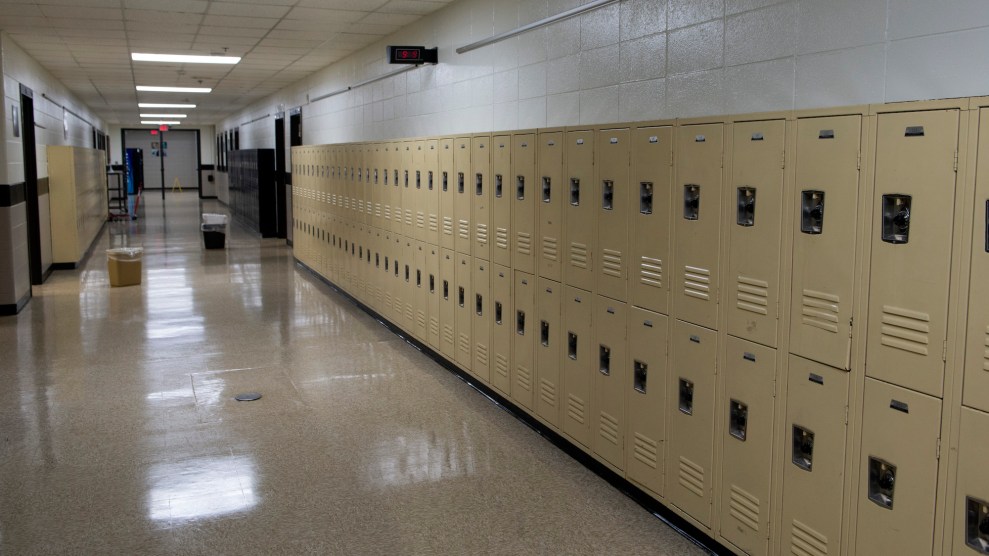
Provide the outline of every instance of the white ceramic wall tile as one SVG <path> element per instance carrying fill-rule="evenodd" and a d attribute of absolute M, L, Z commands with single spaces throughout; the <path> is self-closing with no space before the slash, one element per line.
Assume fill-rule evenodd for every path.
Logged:
<path fill-rule="evenodd" d="M 620 38 L 620 8 L 619 4 L 613 4 L 597 9 L 580 16 L 580 24 L 581 50 L 588 50 L 618 43 Z"/>
<path fill-rule="evenodd" d="M 587 125 L 613 122 L 617 122 L 619 118 L 619 86 L 615 85 L 602 88 L 580 91 L 580 116 L 579 123 Z"/>
<path fill-rule="evenodd" d="M 549 15 L 549 6 L 547 0 L 517 0 L 519 25 L 524 25 L 544 18 Z"/>
<path fill-rule="evenodd" d="M 553 59 L 547 62 L 546 83 L 546 88 L 547 94 L 555 94 L 580 90 L 580 56 L 575 54 L 564 58 Z"/>
<path fill-rule="evenodd" d="M 541 62 L 547 60 L 546 30 L 541 28 L 521 35 L 517 37 L 518 45 L 517 54 L 518 52 L 517 62 L 519 66 L 529 65 L 535 63 Z"/>
<path fill-rule="evenodd" d="M 667 18 L 667 2 L 663 0 L 623 0 L 620 5 L 620 34 L 623 41 L 629 40 L 665 31 Z"/>
<path fill-rule="evenodd" d="M 726 55 L 726 65 L 737 65 L 779 58 L 792 55 L 795 47 L 796 31 L 796 3 L 790 2 L 744 13 L 727 18 L 725 33 Z"/>
<path fill-rule="evenodd" d="M 733 15 L 744 12 L 758 9 L 791 0 L 726 0 L 725 4 L 725 9 L 726 15 Z"/>
<path fill-rule="evenodd" d="M 493 124 L 492 131 L 499 130 L 511 130 L 519 128 L 519 107 L 517 101 L 501 103 L 493 105 Z"/>
<path fill-rule="evenodd" d="M 723 20 L 717 20 L 695 26 L 671 31 L 668 35 L 668 74 L 688 73 L 717 68 L 723 66 L 724 36 Z"/>
<path fill-rule="evenodd" d="M 519 93 L 519 71 L 516 69 L 496 74 L 493 77 L 493 102 L 498 103 L 518 100 Z"/>
<path fill-rule="evenodd" d="M 793 57 L 726 68 L 725 76 L 725 90 L 727 94 L 727 113 L 736 114 L 791 109 L 793 105 L 795 82 L 794 61 Z"/>
<path fill-rule="evenodd" d="M 666 101 L 665 97 L 666 85 L 664 79 L 654 79 L 652 80 L 624 83 L 620 86 L 619 99 L 619 121 L 640 121 L 661 119 L 669 117 L 666 111 Z"/>
<path fill-rule="evenodd" d="M 921 98 L 931 99 L 936 98 L 984 95 L 989 89 L 989 57 L 985 56 L 989 49 L 989 26 L 979 29 L 890 42 L 887 52 L 887 75 L 885 96 L 887 101 L 898 101 Z"/>
<path fill-rule="evenodd" d="M 590 89 L 617 84 L 619 80 L 619 44 L 612 45 L 580 53 L 579 84 L 579 89 Z"/>
<path fill-rule="evenodd" d="M 885 34 L 886 10 L 887 0 L 833 0 L 826 2 L 811 0 L 800 0 L 798 8 L 797 53 L 801 54 L 855 47 L 883 42 Z"/>
<path fill-rule="evenodd" d="M 519 99 L 526 99 L 536 97 L 544 97 L 547 92 L 547 63 L 539 63 L 519 68 Z"/>
<path fill-rule="evenodd" d="M 666 74 L 666 33 L 660 33 L 622 42 L 620 46 L 620 79 L 623 83 L 641 80 L 647 80 L 662 77 Z"/>
<path fill-rule="evenodd" d="M 547 111 L 546 126 L 552 127 L 579 124 L 579 93 L 572 92 L 555 95 L 547 95 L 546 100 Z"/>
<path fill-rule="evenodd" d="M 545 95 L 540 97 L 520 100 L 518 104 L 518 117 L 520 129 L 529 129 L 543 127 L 547 127 L 547 101 Z"/>
<path fill-rule="evenodd" d="M 671 75 L 666 78 L 666 85 L 667 113 L 680 117 L 692 117 L 724 114 L 726 109 L 724 90 L 724 73 L 721 69 L 700 72 L 680 75 Z"/>
<path fill-rule="evenodd" d="M 889 0 L 889 29 L 888 36 L 890 40 L 989 26 L 989 7 L 984 0 L 949 0 L 941 2 L 929 0 Z"/>
<path fill-rule="evenodd" d="M 796 57 L 796 81 L 795 108 L 799 109 L 883 102 L 884 89 L 885 44 L 874 45 Z"/>
<path fill-rule="evenodd" d="M 545 28 L 547 44 L 547 58 L 552 59 L 572 55 L 580 50 L 580 20 L 577 18 L 572 18 L 550 25 Z"/>
<path fill-rule="evenodd" d="M 724 18 L 725 0 L 670 0 L 668 11 L 668 26 L 670 30 L 688 26 L 698 23 L 715 19 Z"/>

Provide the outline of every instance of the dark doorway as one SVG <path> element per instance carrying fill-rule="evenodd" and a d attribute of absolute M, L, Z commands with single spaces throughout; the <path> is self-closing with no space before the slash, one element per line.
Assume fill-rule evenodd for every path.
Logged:
<path fill-rule="evenodd" d="M 22 142 L 27 221 L 30 280 L 32 285 L 41 285 L 44 280 L 44 270 L 42 266 L 42 254 L 38 180 L 33 96 L 33 90 L 20 84 L 20 102 L 22 118 Z"/>
<path fill-rule="evenodd" d="M 289 134 L 289 147 L 300 146 L 303 144 L 302 135 L 301 108 L 295 108 L 290 111 Z M 292 176 L 291 172 L 292 164 L 292 160 L 290 155 L 286 165 L 286 183 L 287 187 L 286 198 L 288 199 L 287 208 L 287 213 L 292 214 Z M 287 244 L 293 245 L 293 229 L 290 225 L 287 230 Z"/>
<path fill-rule="evenodd" d="M 275 169 L 276 195 L 278 204 L 277 211 L 277 238 L 286 238 L 287 234 L 287 202 L 285 178 L 285 132 L 284 117 L 275 118 Z"/>

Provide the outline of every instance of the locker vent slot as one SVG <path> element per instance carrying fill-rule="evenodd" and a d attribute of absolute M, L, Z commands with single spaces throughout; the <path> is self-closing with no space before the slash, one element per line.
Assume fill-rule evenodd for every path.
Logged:
<path fill-rule="evenodd" d="M 640 182 L 640 206 L 639 213 L 647 215 L 652 214 L 653 210 L 653 182 Z M 987 202 L 987 211 L 989 211 L 989 202 Z"/>
<path fill-rule="evenodd" d="M 443 216 L 443 234 L 449 236 L 454 236 L 454 230 L 453 219 L 448 216 Z"/>
<path fill-rule="evenodd" d="M 517 323 L 516 331 L 518 335 L 523 336 L 525 335 L 526 315 L 524 311 L 519 310 L 517 313 L 516 325 Z"/>
<path fill-rule="evenodd" d="M 987 327 L 984 341 L 984 351 L 983 368 L 985 371 L 989 371 L 989 327 Z"/>
<path fill-rule="evenodd" d="M 507 379 L 509 375 L 509 363 L 506 357 L 502 354 L 496 352 L 495 359 L 495 370 L 497 374 Z"/>
<path fill-rule="evenodd" d="M 428 220 L 429 224 L 429 232 L 438 232 L 438 218 L 436 214 L 429 214 Z"/>
<path fill-rule="evenodd" d="M 475 357 L 480 369 L 482 369 L 488 366 L 488 348 L 483 343 L 478 342 L 475 347 Z"/>
<path fill-rule="evenodd" d="M 907 244 L 909 239 L 912 197 L 908 195 L 898 194 L 883 194 L 882 199 L 882 241 L 891 244 Z"/>
<path fill-rule="evenodd" d="M 519 200 L 525 200 L 525 177 L 521 175 L 517 176 L 516 199 Z"/>
<path fill-rule="evenodd" d="M 481 173 L 477 173 L 475 177 L 475 196 L 483 196 L 483 176 Z"/>
<path fill-rule="evenodd" d="M 602 206 L 603 210 L 613 210 L 614 196 L 614 182 L 611 180 L 603 180 L 602 187 Z"/>
<path fill-rule="evenodd" d="M 500 301 L 496 301 L 495 306 L 495 322 L 498 326 L 503 324 L 502 315 L 502 304 Z"/>
<path fill-rule="evenodd" d="M 449 176 L 447 171 L 443 171 L 445 172 L 442 172 L 442 189 L 443 193 L 448 191 L 448 186 Z"/>
<path fill-rule="evenodd" d="M 602 375 L 610 376 L 611 351 L 610 348 L 604 345 L 599 345 L 599 370 Z"/>
<path fill-rule="evenodd" d="M 729 507 L 729 514 L 736 519 L 742 524 L 754 531 L 759 531 L 760 500 L 743 489 L 736 485 L 732 485 L 730 494 Z"/>
<path fill-rule="evenodd" d="M 462 356 L 465 357 L 469 360 L 470 355 L 471 351 L 470 338 L 468 334 L 462 333 L 458 335 L 458 341 L 459 351 L 462 352 Z"/>
<path fill-rule="evenodd" d="M 462 219 L 458 220 L 458 238 L 465 240 L 470 240 L 470 225 L 469 221 Z"/>
<path fill-rule="evenodd" d="M 531 234 L 526 232 L 517 232 L 516 237 L 516 251 L 520 254 L 527 256 L 531 255 Z"/>
<path fill-rule="evenodd" d="M 687 415 L 692 415 L 693 411 L 694 386 L 693 382 L 683 378 L 679 378 L 679 402 L 678 407 L 681 412 Z"/>
<path fill-rule="evenodd" d="M 556 407 L 557 403 L 556 386 L 552 383 L 546 380 L 540 380 L 540 397 L 543 402 L 552 407 Z"/>
<path fill-rule="evenodd" d="M 503 194 L 503 176 L 500 174 L 496 174 L 495 179 L 495 198 L 502 198 Z"/>
<path fill-rule="evenodd" d="M 569 418 L 577 423 L 583 425 L 585 422 L 586 403 L 582 399 L 572 394 L 568 394 L 567 398 L 567 414 Z"/>
<path fill-rule="evenodd" d="M 737 187 L 737 225 L 745 227 L 750 227 L 754 226 L 754 222 L 756 206 L 756 187 Z"/>
<path fill-rule="evenodd" d="M 600 412 L 599 433 L 600 437 L 615 446 L 619 446 L 619 423 L 617 419 L 604 411 Z"/>
<path fill-rule="evenodd" d="M 881 334 L 881 345 L 921 355 L 928 355 L 929 351 L 930 316 L 928 314 L 892 306 L 884 305 L 883 308 Z"/>
<path fill-rule="evenodd" d="M 639 433 L 634 433 L 633 440 L 633 454 L 635 459 L 652 469 L 657 469 L 658 465 L 658 443 L 647 437 Z"/>
<path fill-rule="evenodd" d="M 556 238 L 554 237 L 543 236 L 543 258 L 550 261 L 556 261 L 559 257 L 560 253 Z"/>
<path fill-rule="evenodd" d="M 443 325 L 443 338 L 444 344 L 452 347 L 455 343 L 455 335 L 453 327 L 448 325 Z"/>
<path fill-rule="evenodd" d="M 423 212 L 416 212 L 416 224 L 419 229 L 425 229 L 426 216 Z"/>
<path fill-rule="evenodd" d="M 925 135 L 925 131 L 923 126 L 909 126 L 905 128 L 904 137 L 921 137 Z"/>
<path fill-rule="evenodd" d="M 570 204 L 573 206 L 580 206 L 580 180 L 577 178 L 570 178 Z"/>
<path fill-rule="evenodd" d="M 633 384 L 634 390 L 645 395 L 647 392 L 648 368 L 648 364 L 645 363 L 638 360 L 634 360 L 633 365 Z"/>
<path fill-rule="evenodd" d="M 699 220 L 700 196 L 700 185 L 694 184 L 684 184 L 684 197 L 683 218 L 687 220 Z"/>
<path fill-rule="evenodd" d="M 798 467 L 807 471 L 812 471 L 813 461 L 814 433 L 808 429 L 795 424 L 792 427 L 792 463 Z"/>
<path fill-rule="evenodd" d="M 802 324 L 824 330 L 833 333 L 838 333 L 840 299 L 837 295 L 805 289 L 802 292 L 802 306 L 801 313 Z"/>
<path fill-rule="evenodd" d="M 623 278 L 622 270 L 623 268 L 623 263 L 622 252 L 610 249 L 604 249 L 602 257 L 602 273 L 619 278 Z"/>
<path fill-rule="evenodd" d="M 762 315 L 767 315 L 769 306 L 768 291 L 769 286 L 768 282 L 744 276 L 739 276 L 737 283 L 737 307 L 742 310 Z"/>
<path fill-rule="evenodd" d="M 550 326 L 547 321 L 543 320 L 540 327 L 540 341 L 542 345 L 547 347 L 549 346 Z"/>
<path fill-rule="evenodd" d="M 507 229 L 498 227 L 496 230 L 496 242 L 495 246 L 501 249 L 508 250 L 509 244 L 509 233 Z"/>
<path fill-rule="evenodd" d="M 710 298 L 710 288 L 711 278 L 709 270 L 697 267 L 689 266 L 684 266 L 684 295 L 706 301 Z"/>
<path fill-rule="evenodd" d="M 827 556 L 828 552 L 828 538 L 797 520 L 793 520 L 791 531 L 791 545 L 790 554 L 797 556 Z"/>
<path fill-rule="evenodd" d="M 457 193 L 462 195 L 465 191 L 465 178 L 463 172 L 459 172 L 458 175 Z"/>
<path fill-rule="evenodd" d="M 568 332 L 568 357 L 572 360 L 577 360 L 578 336 L 572 332 Z"/>
<path fill-rule="evenodd" d="M 488 228 L 487 224 L 477 223 L 476 228 L 476 239 L 479 245 L 486 245 L 488 242 Z"/>
<path fill-rule="evenodd" d="M 989 504 L 981 500 L 970 497 L 966 497 L 965 505 L 966 507 L 966 525 L 965 530 L 966 540 L 966 544 L 977 552 L 985 554 L 989 554 Z"/>
<path fill-rule="evenodd" d="M 705 477 L 704 468 L 681 455 L 679 463 L 679 476 L 678 481 L 680 485 L 695 495 L 702 498 L 704 497 L 704 489 Z"/>
<path fill-rule="evenodd" d="M 588 258 L 588 250 L 586 244 L 575 242 L 570 242 L 570 266 L 577 268 L 586 269 L 589 267 Z"/>
<path fill-rule="evenodd" d="M 543 177 L 542 180 L 543 185 L 542 190 L 542 202 L 547 203 L 551 201 L 551 177 Z"/>
<path fill-rule="evenodd" d="M 737 400 L 730 400 L 729 417 L 729 432 L 731 436 L 744 442 L 747 434 L 747 424 L 748 410 L 747 405 Z"/>
<path fill-rule="evenodd" d="M 662 260 L 658 259 L 642 256 L 640 260 L 640 283 L 653 287 L 662 288 L 663 271 Z"/>
<path fill-rule="evenodd" d="M 896 466 L 880 459 L 869 456 L 869 463 L 868 498 L 876 504 L 883 508 L 893 510 Z"/>
<path fill-rule="evenodd" d="M 526 367 L 522 365 L 517 365 L 515 374 L 516 384 L 518 386 L 523 390 L 527 392 L 531 391 L 531 371 Z"/>

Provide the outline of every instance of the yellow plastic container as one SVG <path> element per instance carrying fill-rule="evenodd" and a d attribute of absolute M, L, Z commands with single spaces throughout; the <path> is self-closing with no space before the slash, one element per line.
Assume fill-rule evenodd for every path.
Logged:
<path fill-rule="evenodd" d="M 143 248 L 118 248 L 107 250 L 107 263 L 110 285 L 114 287 L 137 285 L 141 285 L 142 272 Z"/>

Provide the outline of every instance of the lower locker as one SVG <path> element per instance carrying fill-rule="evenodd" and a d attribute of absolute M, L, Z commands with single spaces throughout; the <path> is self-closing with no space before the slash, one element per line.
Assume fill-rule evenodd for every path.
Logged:
<path fill-rule="evenodd" d="M 511 389 L 511 399 L 531 412 L 534 408 L 533 391 L 535 368 L 535 337 L 538 330 L 535 311 L 535 293 L 537 284 L 533 275 L 515 270 L 513 289 L 514 313 L 514 333 L 512 337 L 512 359 L 513 367 Z"/>
<path fill-rule="evenodd" d="M 774 445 L 773 440 L 775 405 L 776 350 L 744 340 L 728 336 L 726 342 L 725 394 L 723 400 L 726 422 L 721 459 L 720 533 L 723 538 L 751 555 L 767 554 L 770 529 L 770 487 Z"/>
<path fill-rule="evenodd" d="M 395 233 L 392 240 L 393 258 L 392 287 L 392 322 L 398 326 L 403 327 L 405 306 L 404 301 L 405 292 L 404 271 L 404 267 L 408 262 L 407 257 L 411 257 L 411 252 L 405 251 L 403 238 L 399 234 Z"/>
<path fill-rule="evenodd" d="M 661 497 L 664 492 L 663 484 L 665 464 L 666 416 L 669 322 L 666 316 L 632 306 L 630 310 L 628 329 L 628 342 L 629 356 L 626 364 L 631 374 L 631 381 L 627 377 L 623 387 L 626 392 L 626 477 Z"/>
<path fill-rule="evenodd" d="M 597 372 L 593 372 L 592 419 L 593 452 L 618 469 L 625 470 L 624 445 L 626 380 L 629 375 L 627 363 L 628 349 L 628 312 L 626 304 L 598 295 L 594 298 L 592 327 L 595 332 L 596 341 L 592 349 L 597 355 Z"/>
<path fill-rule="evenodd" d="M 563 289 L 559 282 L 540 277 L 537 281 L 537 286 L 535 296 L 538 340 L 536 346 L 536 409 L 537 415 L 555 427 L 560 428 L 560 408 L 561 372 L 564 338 L 562 322 L 562 301 Z"/>
<path fill-rule="evenodd" d="M 491 318 L 492 306 L 490 296 L 491 267 L 490 263 L 477 257 L 472 257 L 473 264 L 471 282 L 474 297 L 468 300 L 473 310 L 472 338 L 473 342 L 473 359 L 470 370 L 473 374 L 485 382 L 490 382 L 491 340 Z"/>
<path fill-rule="evenodd" d="M 941 404 L 940 399 L 866 377 L 864 404 L 855 552 L 862 555 L 881 554 L 926 554 L 932 551 L 936 497 Z"/>
<path fill-rule="evenodd" d="M 470 370 L 473 356 L 472 328 L 473 314 L 473 303 L 471 283 L 472 265 L 471 256 L 455 253 L 455 292 L 456 362 L 466 370 Z"/>
<path fill-rule="evenodd" d="M 441 350 L 440 301 L 440 278 L 439 274 L 440 256 L 440 249 L 434 245 L 426 244 L 426 257 L 425 286 L 428 296 L 427 302 L 428 336 L 427 340 L 430 347 L 437 351 Z"/>
<path fill-rule="evenodd" d="M 845 473 L 846 418 L 848 407 L 848 373 L 791 354 L 789 358 L 787 387 L 786 432 L 784 457 L 781 546 L 784 553 L 811 556 L 820 556 L 839 553 L 842 529 L 843 488 Z"/>
<path fill-rule="evenodd" d="M 715 382 L 717 359 L 717 332 L 675 319 L 672 332 L 671 403 L 669 410 L 669 443 L 666 494 L 669 501 L 705 527 L 711 528 L 712 506 L 712 482 Z"/>
<path fill-rule="evenodd" d="M 413 242 L 414 250 L 413 288 L 414 292 L 414 335 L 423 342 L 428 342 L 428 328 L 429 324 L 428 317 L 429 294 L 428 285 L 428 279 L 426 267 L 427 251 L 427 245 L 419 241 Z"/>
<path fill-rule="evenodd" d="M 512 295 L 512 286 L 513 278 L 510 268 L 499 265 L 492 265 L 490 276 L 490 312 L 492 365 L 490 375 L 491 385 L 508 397 L 511 390 L 511 349 L 515 322 L 513 310 Z"/>
<path fill-rule="evenodd" d="M 591 446 L 590 430 L 591 410 L 590 404 L 593 342 L 592 334 L 593 294 L 568 285 L 565 289 L 565 296 L 563 308 L 563 321 L 566 327 L 565 354 L 563 361 L 563 431 L 581 445 L 587 447 Z"/>
<path fill-rule="evenodd" d="M 403 314 L 401 324 L 402 329 L 411 334 L 418 336 L 416 322 L 416 294 L 415 279 L 416 257 L 417 251 L 415 241 L 405 236 L 402 240 L 404 259 L 402 262 L 403 296 L 402 294 L 403 310 Z"/>
<path fill-rule="evenodd" d="M 962 408 L 959 444 L 957 485 L 954 498 L 954 523 L 945 533 L 952 536 L 952 554 L 989 554 L 989 484 L 985 479 L 985 467 L 989 457 L 989 445 L 986 441 L 989 436 L 989 414 L 969 408 Z"/>
<path fill-rule="evenodd" d="M 439 260 L 439 277 L 440 281 L 438 294 L 439 304 L 440 340 L 440 351 L 449 361 L 455 361 L 457 357 L 456 312 L 456 268 L 454 251 L 448 249 L 441 249 Z"/>
<path fill-rule="evenodd" d="M 386 232 L 382 234 L 382 242 L 381 246 L 383 259 L 382 266 L 382 271 L 379 276 L 380 282 L 379 287 L 381 291 L 382 302 L 378 312 L 390 320 L 392 316 L 393 298 L 392 277 L 393 251 L 392 247 L 393 243 L 392 238 L 390 233 Z"/>

